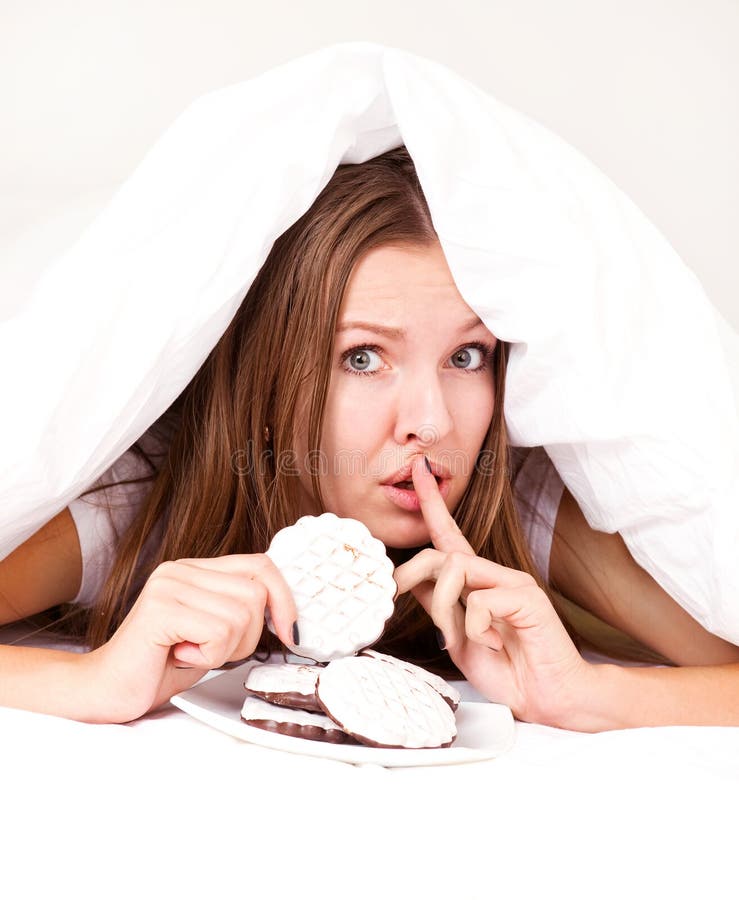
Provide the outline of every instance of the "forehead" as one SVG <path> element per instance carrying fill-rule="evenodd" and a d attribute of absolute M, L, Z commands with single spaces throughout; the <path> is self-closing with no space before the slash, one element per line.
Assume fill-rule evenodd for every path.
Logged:
<path fill-rule="evenodd" d="M 472 312 L 457 288 L 439 242 L 425 246 L 409 245 L 389 245 L 375 248 L 364 255 L 354 268 L 345 293 L 339 319 L 381 317 L 391 313 L 395 316 L 404 314 L 417 315 L 420 309 L 434 310 L 436 315 L 442 314 L 447 318 L 469 319 Z"/>

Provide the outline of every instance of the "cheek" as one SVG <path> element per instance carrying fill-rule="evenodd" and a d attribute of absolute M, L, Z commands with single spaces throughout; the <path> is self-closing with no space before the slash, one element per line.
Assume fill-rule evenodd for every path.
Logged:
<path fill-rule="evenodd" d="M 382 428 L 383 404 L 377 396 L 368 397 L 368 391 L 341 380 L 336 385 L 331 385 L 327 399 L 323 435 L 324 448 L 329 453 L 347 449 L 370 450 L 375 446 Z M 368 398 L 373 402 L 368 409 Z"/>
<path fill-rule="evenodd" d="M 464 443 L 470 445 L 480 445 L 486 433 L 491 422 L 495 406 L 495 391 L 492 379 L 481 379 L 478 383 L 469 386 L 461 385 L 455 401 L 455 413 L 454 417 L 457 432 Z M 471 381 L 476 376 L 469 376 Z"/>

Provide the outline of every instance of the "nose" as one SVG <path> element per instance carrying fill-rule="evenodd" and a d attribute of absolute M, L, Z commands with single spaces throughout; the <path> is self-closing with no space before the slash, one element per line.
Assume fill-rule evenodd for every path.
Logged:
<path fill-rule="evenodd" d="M 399 385 L 394 433 L 395 442 L 399 445 L 405 445 L 414 441 L 423 447 L 430 447 L 444 438 L 453 429 L 453 421 L 447 400 L 437 374 L 423 371 L 408 377 Z"/>

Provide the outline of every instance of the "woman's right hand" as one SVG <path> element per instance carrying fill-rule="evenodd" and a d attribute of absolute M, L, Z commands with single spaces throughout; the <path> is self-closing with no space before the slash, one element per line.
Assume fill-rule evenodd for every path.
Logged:
<path fill-rule="evenodd" d="M 124 621 L 107 643 L 88 654 L 88 676 L 94 680 L 90 687 L 100 702 L 98 721 L 121 722 L 133 720 L 161 704 L 174 694 L 195 684 L 205 672 L 227 662 L 246 658 L 255 650 L 263 630 L 265 609 L 268 605 L 279 638 L 286 644 L 292 643 L 292 630 L 297 614 L 292 594 L 282 575 L 266 554 L 239 554 L 206 559 L 184 559 L 164 562 L 154 570 Z"/>

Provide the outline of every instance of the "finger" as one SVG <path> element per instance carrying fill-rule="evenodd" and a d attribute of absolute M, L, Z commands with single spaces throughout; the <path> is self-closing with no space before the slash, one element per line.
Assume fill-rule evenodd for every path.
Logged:
<path fill-rule="evenodd" d="M 427 580 L 437 580 L 447 557 L 453 555 L 457 557 L 465 572 L 465 591 L 495 587 L 536 586 L 535 580 L 527 573 L 507 567 L 481 557 L 462 552 L 448 554 L 428 547 L 394 570 L 394 577 L 400 593 L 409 590 L 415 585 Z M 467 596 L 463 591 L 462 596 Z"/>
<path fill-rule="evenodd" d="M 431 614 L 435 584 L 431 581 L 427 581 L 415 586 L 412 591 L 413 595 L 434 621 Z M 452 611 L 453 623 L 451 630 L 456 634 L 464 633 L 464 610 L 460 604 L 456 604 Z M 444 633 L 435 621 L 441 636 L 442 649 L 448 649 Z"/>
<path fill-rule="evenodd" d="M 415 586 L 412 591 L 413 596 L 417 599 L 420 605 L 428 612 L 430 608 L 434 586 L 434 582 L 430 581 L 423 582 Z"/>
<path fill-rule="evenodd" d="M 469 640 L 495 650 L 501 650 L 504 642 L 500 633 L 493 625 L 492 596 L 494 591 L 479 590 L 468 593 L 464 624 L 465 634 Z"/>
<path fill-rule="evenodd" d="M 162 609 L 167 621 L 161 623 L 154 640 L 162 646 L 172 647 L 173 658 L 181 662 L 199 668 L 209 669 L 216 668 L 225 662 L 238 639 L 238 635 L 234 635 L 233 625 L 224 618 L 209 611 L 188 605 L 173 597 Z"/>
<path fill-rule="evenodd" d="M 429 531 L 431 541 L 437 549 L 447 552 L 457 551 L 474 554 L 473 549 L 462 533 L 447 507 L 434 477 L 428 469 L 425 457 L 419 455 L 414 460 L 411 471 L 415 490 L 419 500 L 423 517 Z"/>
<path fill-rule="evenodd" d="M 264 601 L 266 598 L 266 589 L 264 589 L 265 593 L 261 604 L 252 608 L 252 614 L 246 627 L 242 627 L 241 635 L 240 639 L 234 648 L 232 648 L 227 658 L 227 661 L 242 660 L 250 656 L 257 649 L 260 640 L 264 631 L 265 620 L 264 619 Z"/>
<path fill-rule="evenodd" d="M 267 601 L 279 639 L 286 645 L 293 643 L 293 627 L 297 619 L 297 610 L 292 592 L 280 571 L 267 554 L 234 554 L 221 557 L 177 560 L 177 562 L 197 569 L 216 571 L 258 579 L 267 587 Z"/>
<path fill-rule="evenodd" d="M 235 575 L 199 566 L 189 565 L 181 561 L 174 562 L 170 561 L 157 568 L 152 584 L 159 594 L 168 593 L 188 605 L 212 612 L 232 623 L 236 634 L 241 636 L 237 645 L 231 649 L 229 659 L 243 659 L 252 653 L 259 639 L 264 621 L 264 611 L 269 591 L 264 583 L 253 576 Z M 177 645 L 173 653 L 176 660 L 195 665 L 200 658 L 196 647 Z"/>
<path fill-rule="evenodd" d="M 459 601 L 465 589 L 465 567 L 460 561 L 461 554 L 448 554 L 436 581 L 432 596 L 430 615 L 443 634 L 446 649 L 450 652 L 454 651 L 465 641 L 465 618 L 463 609 Z"/>
<path fill-rule="evenodd" d="M 536 586 L 524 584 L 508 588 L 496 588 L 469 592 L 467 599 L 467 617 L 472 621 L 468 637 L 474 640 L 473 634 L 482 635 L 485 629 L 490 627 L 492 620 L 497 620 L 501 625 L 505 623 L 518 630 L 540 627 L 548 620 L 556 618 L 556 614 L 547 595 Z"/>
<path fill-rule="evenodd" d="M 232 643 L 226 646 L 224 659 L 215 666 L 209 667 L 219 667 L 228 662 L 245 660 L 252 655 L 257 646 L 262 630 L 260 623 L 259 633 L 253 627 L 243 634 L 240 641 L 229 649 Z M 187 667 L 203 667 L 206 651 L 201 650 L 200 645 L 186 641 L 173 645 L 172 654 L 176 662 L 187 663 Z"/>
<path fill-rule="evenodd" d="M 267 589 L 265 585 L 252 574 L 242 573 L 235 574 L 216 570 L 205 566 L 197 566 L 188 562 L 180 560 L 162 563 L 152 574 L 152 581 L 171 581 L 180 584 L 185 584 L 238 601 L 243 598 L 252 598 L 254 594 L 254 585 L 260 586 L 262 595 L 266 597 Z"/>
<path fill-rule="evenodd" d="M 176 668 L 199 668 L 207 670 L 209 667 L 205 662 L 203 654 L 198 644 L 189 641 L 185 641 L 175 644 L 172 648 L 172 655 Z M 185 665 L 177 665 L 180 663 Z"/>
<path fill-rule="evenodd" d="M 212 634 L 206 635 L 206 643 L 212 642 L 212 647 L 220 648 L 215 655 L 225 654 L 221 662 L 234 658 L 244 658 L 253 652 L 261 636 L 264 620 L 263 613 L 267 590 L 264 585 L 256 581 L 240 586 L 240 595 L 236 597 L 228 594 L 220 583 L 218 591 L 212 591 L 188 581 L 180 581 L 169 575 L 161 575 L 153 584 L 157 599 L 164 605 L 155 607 L 160 626 L 159 633 L 166 636 L 156 642 L 173 646 L 173 655 L 178 661 L 194 665 L 212 665 L 214 652 L 190 635 L 171 640 L 175 626 L 182 628 L 188 615 L 192 616 L 193 624 L 209 622 Z M 170 624 L 169 615 L 175 616 Z M 201 645 L 188 647 L 184 644 Z"/>
<path fill-rule="evenodd" d="M 419 552 L 409 560 L 394 569 L 393 575 L 399 595 L 404 593 L 424 581 L 435 581 L 443 564 L 445 556 L 442 552 L 431 548 L 427 548 Z"/>

